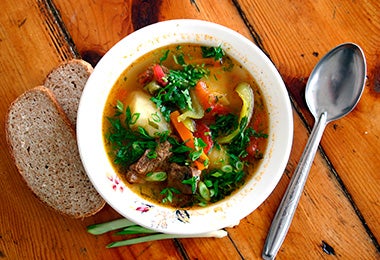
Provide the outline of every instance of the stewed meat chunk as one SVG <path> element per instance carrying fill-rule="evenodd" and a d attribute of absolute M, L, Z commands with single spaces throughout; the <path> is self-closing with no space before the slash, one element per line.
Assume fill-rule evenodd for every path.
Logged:
<path fill-rule="evenodd" d="M 193 194 L 192 186 L 191 185 L 182 183 L 183 181 L 191 178 L 195 176 L 199 176 L 201 175 L 201 171 L 193 167 L 187 166 L 181 166 L 175 163 L 171 163 L 170 168 L 168 172 L 168 187 L 172 187 L 178 189 L 181 193 L 186 194 Z M 196 184 L 200 181 L 197 177 Z"/>

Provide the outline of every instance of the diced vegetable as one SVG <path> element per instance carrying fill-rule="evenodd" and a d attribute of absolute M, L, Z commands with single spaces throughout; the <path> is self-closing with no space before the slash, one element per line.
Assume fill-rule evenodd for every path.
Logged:
<path fill-rule="evenodd" d="M 178 120 L 181 122 L 188 118 L 197 119 L 201 119 L 204 115 L 204 111 L 199 101 L 196 97 L 193 91 L 190 91 L 190 95 L 192 103 L 192 110 L 187 110 L 178 117 Z"/>
<path fill-rule="evenodd" d="M 162 67 L 159 65 L 157 64 L 153 66 L 153 72 L 154 78 L 157 83 L 162 86 L 166 86 L 168 83 L 166 79 L 165 78 L 166 75 L 165 74 Z"/>
<path fill-rule="evenodd" d="M 202 139 L 206 145 L 206 146 L 203 150 L 207 155 L 213 145 L 210 129 L 207 125 L 202 122 L 198 122 L 196 125 L 196 131 L 194 132 L 194 136 Z"/>
<path fill-rule="evenodd" d="M 208 92 L 206 83 L 203 81 L 198 81 L 198 82 L 195 87 L 195 92 L 198 99 L 203 108 L 206 110 L 210 107 L 210 93 Z"/>
<path fill-rule="evenodd" d="M 196 149 L 195 142 L 195 138 L 193 134 L 183 123 L 178 120 L 178 118 L 180 115 L 179 111 L 175 111 L 170 114 L 170 118 L 171 122 L 181 138 L 189 148 Z M 207 168 L 207 165 L 205 165 L 205 161 L 207 163 L 208 162 L 208 158 L 206 154 L 205 154 L 203 150 L 199 158 L 200 162 L 198 160 L 194 162 L 197 168 L 200 170 Z"/>
<path fill-rule="evenodd" d="M 152 81 L 150 82 L 144 86 L 144 89 L 150 93 L 152 95 L 153 95 L 158 92 L 157 91 L 161 89 L 161 87 L 156 81 Z"/>
<path fill-rule="evenodd" d="M 170 130 L 170 125 L 166 121 L 162 115 L 159 109 L 157 109 L 156 105 L 150 100 L 150 96 L 146 93 L 142 91 L 135 91 L 132 93 L 130 93 L 128 100 L 125 102 L 128 104 L 132 114 L 138 113 L 139 116 L 136 122 L 132 127 L 134 128 L 141 127 L 145 129 L 147 133 L 151 136 L 155 136 L 155 133 L 159 133 L 164 132 Z"/>
<path fill-rule="evenodd" d="M 221 168 L 223 165 L 228 164 L 229 164 L 229 157 L 227 152 L 223 146 L 219 146 L 219 147 L 212 149 L 208 155 L 210 163 L 209 166 L 209 168 L 214 169 Z"/>
<path fill-rule="evenodd" d="M 165 78 L 167 81 L 167 85 L 160 90 L 152 97 L 152 101 L 160 108 L 166 120 L 169 121 L 170 114 L 173 110 L 173 107 L 178 107 L 181 111 L 191 109 L 191 99 L 189 90 L 195 86 L 199 79 L 207 75 L 209 72 L 208 70 L 200 65 L 182 64 L 182 70 L 169 70 L 168 74 Z"/>
<path fill-rule="evenodd" d="M 252 89 L 248 83 L 243 82 L 243 83 L 238 84 L 238 85 L 235 90 L 243 101 L 243 103 L 239 118 L 239 124 L 238 128 L 233 131 L 232 133 L 226 136 L 217 139 L 218 143 L 222 144 L 226 143 L 230 143 L 235 136 L 236 136 L 245 129 L 252 116 L 254 107 L 254 95 Z M 242 124 L 243 120 L 244 118 L 245 120 L 246 124 Z"/>
<path fill-rule="evenodd" d="M 229 109 L 225 106 L 220 103 L 216 102 L 218 101 L 217 97 L 213 94 L 209 92 L 206 83 L 203 81 L 198 81 L 194 89 L 195 90 L 195 94 L 201 105 L 208 115 L 210 115 L 214 116 L 215 114 L 219 114 L 223 115 L 228 113 Z"/>

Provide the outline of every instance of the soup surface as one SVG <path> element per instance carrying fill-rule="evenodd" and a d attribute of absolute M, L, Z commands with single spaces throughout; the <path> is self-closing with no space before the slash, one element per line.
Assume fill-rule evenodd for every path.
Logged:
<path fill-rule="evenodd" d="M 221 200 L 237 191 L 249 178 L 253 176 L 267 146 L 268 114 L 261 92 L 251 75 L 237 61 L 230 57 L 219 47 L 202 46 L 193 44 L 183 44 L 163 47 L 149 53 L 137 60 L 124 71 L 115 84 L 107 100 L 103 118 L 103 129 L 105 146 L 114 167 L 123 181 L 135 192 L 146 199 L 171 207 L 189 207 L 206 206 Z"/>

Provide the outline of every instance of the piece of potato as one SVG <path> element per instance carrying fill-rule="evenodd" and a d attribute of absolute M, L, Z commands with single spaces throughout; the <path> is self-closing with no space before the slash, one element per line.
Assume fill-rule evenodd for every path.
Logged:
<path fill-rule="evenodd" d="M 213 147 L 208 155 L 209 161 L 209 168 L 212 169 L 220 168 L 225 165 L 228 165 L 229 163 L 229 158 L 227 152 L 223 146 L 220 146 L 220 148 L 214 147 Z"/>
<path fill-rule="evenodd" d="M 133 91 L 128 97 L 125 102 L 125 107 L 129 107 L 132 114 L 136 113 L 140 114 L 138 119 L 135 124 L 132 125 L 132 128 L 137 128 L 138 126 L 142 127 L 146 130 L 149 135 L 154 136 L 156 132 L 162 132 L 170 130 L 170 125 L 164 118 L 162 114 L 155 104 L 150 100 L 151 96 L 143 91 Z"/>

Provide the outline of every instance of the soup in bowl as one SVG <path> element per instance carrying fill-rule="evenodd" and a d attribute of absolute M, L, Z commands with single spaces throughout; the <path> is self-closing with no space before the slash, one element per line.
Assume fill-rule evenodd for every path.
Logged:
<path fill-rule="evenodd" d="M 107 202 L 122 215 L 139 225 L 165 233 L 199 234 L 236 224 L 255 209 L 269 196 L 281 177 L 289 156 L 292 139 L 292 119 L 290 102 L 280 76 L 271 62 L 253 43 L 230 29 L 209 22 L 193 20 L 172 20 L 148 26 L 131 34 L 119 42 L 101 59 L 87 83 L 82 96 L 78 112 L 77 135 L 80 154 L 86 171 L 94 186 Z"/>

